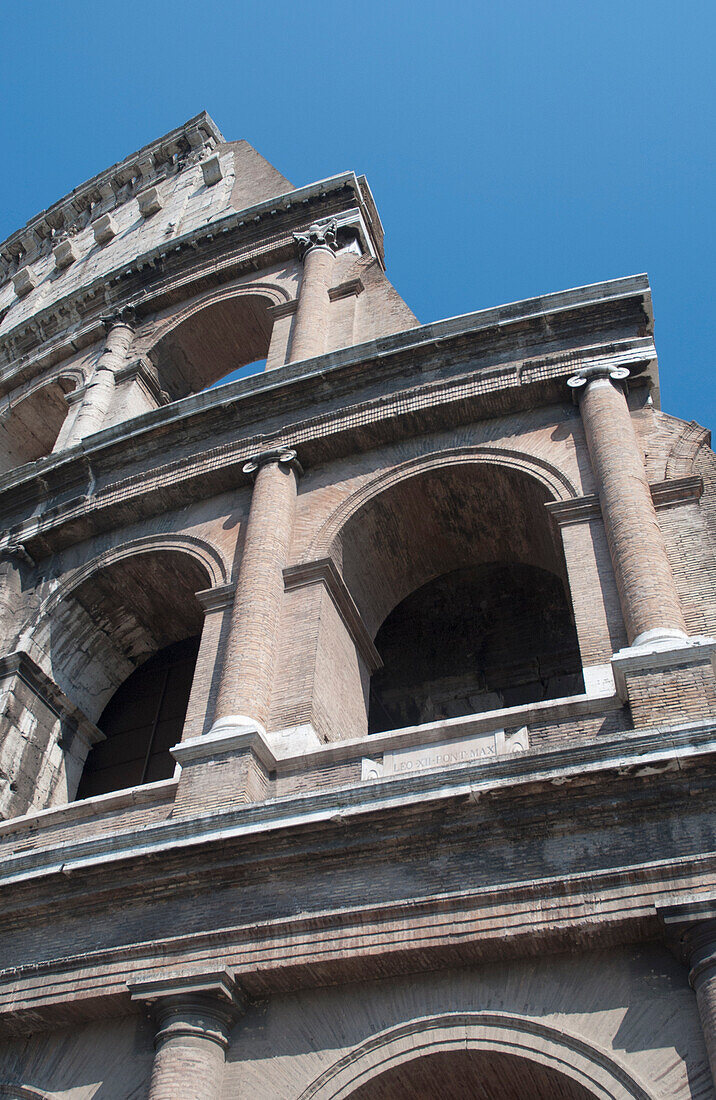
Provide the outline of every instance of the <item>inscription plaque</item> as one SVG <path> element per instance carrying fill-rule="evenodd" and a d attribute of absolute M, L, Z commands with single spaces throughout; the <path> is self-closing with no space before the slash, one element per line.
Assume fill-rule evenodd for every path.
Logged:
<path fill-rule="evenodd" d="M 504 730 L 497 730 L 489 733 L 391 750 L 384 753 L 382 761 L 362 758 L 362 780 L 368 780 L 397 775 L 411 774 L 430 769 L 453 766 L 459 764 L 492 759 L 500 755 L 524 752 L 529 748 L 528 731 L 524 728 L 506 737 Z"/>

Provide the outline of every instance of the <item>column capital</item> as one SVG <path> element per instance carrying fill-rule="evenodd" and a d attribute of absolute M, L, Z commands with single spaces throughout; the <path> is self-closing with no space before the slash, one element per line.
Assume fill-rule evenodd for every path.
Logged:
<path fill-rule="evenodd" d="M 712 898 L 700 899 L 659 907 L 659 914 L 668 940 L 683 962 L 689 969 L 689 982 L 695 989 L 700 977 L 716 969 L 716 899 Z"/>
<path fill-rule="evenodd" d="M 134 330 L 137 326 L 139 320 L 135 306 L 125 306 L 112 313 L 106 315 L 101 318 L 101 322 L 105 330 L 105 334 L 109 334 L 115 327 L 122 326 Z"/>
<path fill-rule="evenodd" d="M 32 557 L 22 543 L 8 543 L 0 548 L 0 559 L 14 559 L 21 562 L 27 566 L 34 569 L 37 563 Z"/>
<path fill-rule="evenodd" d="M 157 1023 L 155 1046 L 159 1047 L 169 1040 L 175 1038 L 193 1037 L 205 1039 L 215 1043 L 225 1050 L 228 1045 L 229 1033 L 237 1019 L 246 1009 L 247 999 L 231 974 L 225 970 L 200 975 L 174 976 L 128 983 L 131 999 L 143 1004 Z"/>
<path fill-rule="evenodd" d="M 571 376 L 567 380 L 567 385 L 573 392 L 573 398 L 577 398 L 580 391 L 584 391 L 587 385 L 591 382 L 603 379 L 614 382 L 624 382 L 630 375 L 629 367 L 594 364 L 580 368 Z"/>
<path fill-rule="evenodd" d="M 317 249 L 326 249 L 333 253 L 337 251 L 338 246 L 336 238 L 337 234 L 337 223 L 334 219 L 324 224 L 315 223 L 311 225 L 306 233 L 294 233 L 293 237 L 298 244 L 302 260 L 311 251 Z"/>
<path fill-rule="evenodd" d="M 300 463 L 295 449 L 287 447 L 281 447 L 276 449 L 271 449 L 258 453 L 245 462 L 242 468 L 244 473 L 254 477 L 263 466 L 276 462 L 284 467 L 293 469 L 299 477 L 304 471 Z"/>

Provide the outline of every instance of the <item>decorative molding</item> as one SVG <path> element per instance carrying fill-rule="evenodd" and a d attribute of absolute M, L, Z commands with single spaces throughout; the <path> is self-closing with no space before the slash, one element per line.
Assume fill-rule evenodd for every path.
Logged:
<path fill-rule="evenodd" d="M 130 978 L 126 983 L 133 1001 L 137 1001 L 150 1005 L 165 999 L 200 995 L 211 996 L 227 1006 L 243 1010 L 246 1004 L 245 995 L 236 982 L 233 971 L 225 969 L 192 974 L 180 974 L 164 976 L 160 978 Z"/>
<path fill-rule="evenodd" d="M 284 569 L 284 586 L 286 591 L 318 584 L 322 584 L 330 596 L 356 647 L 371 673 L 382 667 L 383 662 L 366 628 L 361 615 L 341 575 L 331 558 L 324 558 L 313 561 L 300 563 Z"/>
<path fill-rule="evenodd" d="M 699 476 L 690 476 L 654 483 L 649 486 L 655 508 L 658 510 L 675 505 L 699 500 L 703 491 L 703 479 Z M 598 495 L 590 494 L 563 501 L 547 502 L 544 507 L 555 520 L 559 527 L 567 526 L 601 518 L 602 514 Z"/>
<path fill-rule="evenodd" d="M 295 449 L 287 447 L 281 447 L 276 449 L 269 449 L 251 456 L 242 466 L 242 472 L 254 477 L 262 467 L 274 462 L 293 469 L 300 476 L 304 472 Z"/>
<path fill-rule="evenodd" d="M 220 720 L 213 726 L 209 733 L 180 742 L 170 749 L 171 755 L 183 767 L 190 763 L 213 761 L 218 757 L 227 754 L 237 755 L 249 752 L 253 754 L 267 772 L 274 771 L 277 762 L 275 755 L 265 739 L 265 733 L 250 718 L 242 716 L 233 716 Z"/>
<path fill-rule="evenodd" d="M 236 586 L 234 582 L 223 584 L 207 589 L 196 592 L 195 596 L 206 614 L 223 611 L 233 605 Z"/>
<path fill-rule="evenodd" d="M 291 299 L 268 307 L 267 311 L 269 316 L 274 320 L 295 314 L 298 307 L 298 299 Z"/>
<path fill-rule="evenodd" d="M 140 357 L 114 372 L 115 383 L 116 387 L 127 381 L 137 381 L 145 388 L 158 407 L 168 403 L 167 399 L 162 390 L 154 366 L 148 358 Z"/>
<path fill-rule="evenodd" d="M 651 484 L 650 488 L 655 507 L 659 509 L 692 501 L 697 501 L 701 498 L 704 488 L 703 479 L 697 475 L 691 475 Z"/>
<path fill-rule="evenodd" d="M 693 463 L 700 449 L 711 445 L 711 431 L 694 421 L 692 421 L 684 425 L 683 429 L 673 444 L 667 459 L 665 474 L 667 478 L 690 474 Z"/>
<path fill-rule="evenodd" d="M 334 253 L 338 250 L 337 235 L 338 226 L 334 218 L 325 223 L 313 223 L 305 233 L 294 233 L 293 236 L 299 247 L 300 255 L 304 260 L 307 253 L 314 249 L 326 249 Z"/>
<path fill-rule="evenodd" d="M 328 290 L 329 300 L 336 301 L 348 297 L 357 296 L 364 291 L 364 284 L 360 278 L 354 278 Z"/>
<path fill-rule="evenodd" d="M 560 1027 L 553 1027 L 537 1019 L 511 1012 L 478 1009 L 469 1011 L 459 1010 L 408 1020 L 369 1037 L 324 1070 L 300 1094 L 297 1100 L 330 1100 L 347 1097 L 388 1071 L 414 1059 L 451 1051 L 488 1051 L 537 1060 L 568 1079 L 578 1082 L 589 1095 L 609 1096 L 614 1100 L 654 1100 L 653 1096 L 613 1055 Z"/>
<path fill-rule="evenodd" d="M 567 526 L 595 519 L 601 519 L 601 509 L 598 496 L 593 494 L 562 501 L 547 502 L 544 506 L 546 510 L 555 520 L 559 527 Z"/>

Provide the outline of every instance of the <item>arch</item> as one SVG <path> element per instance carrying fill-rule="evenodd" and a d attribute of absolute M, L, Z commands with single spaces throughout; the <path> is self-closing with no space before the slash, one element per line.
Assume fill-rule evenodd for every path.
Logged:
<path fill-rule="evenodd" d="M 711 432 L 694 421 L 691 421 L 683 424 L 682 428 L 672 445 L 666 462 L 665 475 L 666 479 L 678 478 L 690 475 L 693 471 L 693 464 L 700 450 L 704 447 L 709 447 L 711 442 Z"/>
<path fill-rule="evenodd" d="M 539 481 L 555 501 L 577 498 L 578 492 L 570 479 L 555 466 L 545 460 L 520 451 L 482 445 L 477 445 L 432 453 L 407 461 L 379 474 L 358 489 L 339 505 L 323 524 L 312 541 L 308 557 L 317 558 L 328 556 L 343 526 L 372 499 L 399 482 L 421 473 L 461 464 L 495 464 L 519 471 Z"/>
<path fill-rule="evenodd" d="M 299 1096 L 297 1100 L 347 1100 L 355 1091 L 394 1067 L 431 1054 L 469 1050 L 515 1055 L 557 1072 L 601 1100 L 654 1100 L 654 1096 L 613 1055 L 579 1037 L 529 1018 L 513 1014 L 475 1011 L 423 1017 L 409 1021 L 370 1037 L 321 1073 Z"/>
<path fill-rule="evenodd" d="M 33 381 L 9 396 L 0 407 L 0 473 L 4 472 L 46 456 L 51 453 L 62 431 L 69 409 L 65 396 L 84 382 L 82 372 L 76 368 L 56 371 L 50 375 Z"/>
<path fill-rule="evenodd" d="M 198 296 L 162 319 L 145 340 L 138 339 L 137 348 L 146 352 L 156 368 L 160 385 L 174 400 L 204 389 L 244 366 L 267 359 L 273 326 L 270 308 L 289 300 L 288 292 L 277 284 L 256 281 L 249 283 L 233 283 Z"/>
<path fill-rule="evenodd" d="M 74 571 L 57 586 L 41 607 L 31 634 L 41 626 L 42 619 L 49 614 L 80 585 L 100 570 L 129 557 L 163 550 L 184 553 L 193 558 L 204 568 L 209 582 L 208 589 L 227 583 L 229 570 L 223 555 L 211 544 L 195 536 L 183 534 L 169 534 L 159 533 L 140 537 L 104 551 Z"/>
<path fill-rule="evenodd" d="M 141 338 L 141 329 L 139 330 L 137 343 L 143 347 L 146 352 L 150 352 L 157 344 L 176 328 L 197 313 L 214 304 L 237 297 L 249 295 L 266 297 L 274 306 L 289 300 L 290 296 L 285 288 L 276 283 L 258 281 L 250 282 L 241 282 L 237 280 L 207 291 L 188 300 L 177 310 L 166 314 L 152 329 L 152 341 L 146 344 Z"/>
<path fill-rule="evenodd" d="M 21 641 L 35 661 L 91 722 L 96 722 L 110 698 L 135 669 L 159 650 L 175 642 L 201 634 L 205 616 L 195 593 L 224 582 L 228 572 L 222 557 L 214 548 L 192 536 L 159 535 L 141 538 L 107 550 L 73 572 L 54 588 Z"/>

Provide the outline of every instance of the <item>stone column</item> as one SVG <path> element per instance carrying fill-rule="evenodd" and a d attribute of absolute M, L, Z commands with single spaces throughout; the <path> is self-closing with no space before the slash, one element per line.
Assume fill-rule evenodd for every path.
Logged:
<path fill-rule="evenodd" d="M 226 973 L 195 979 L 165 979 L 131 987 L 132 999 L 146 1003 L 157 1026 L 155 1037 L 155 1054 L 148 1096 L 149 1100 L 212 1100 L 221 1096 L 225 1058 L 231 1029 L 244 1007 L 242 997 L 232 979 Z"/>
<path fill-rule="evenodd" d="M 328 292 L 332 284 L 336 249 L 336 222 L 325 225 L 312 225 L 307 234 L 294 234 L 303 254 L 303 272 L 293 330 L 289 361 L 294 362 L 320 355 L 325 351 L 330 302 Z"/>
<path fill-rule="evenodd" d="M 693 902 L 657 907 L 665 928 L 667 940 L 689 970 L 688 979 L 695 994 L 713 1080 L 716 1086 L 716 919 L 713 902 L 694 900 Z"/>
<path fill-rule="evenodd" d="M 284 449 L 263 453 L 246 464 L 243 471 L 255 476 L 255 480 L 224 658 L 215 714 L 215 724 L 258 727 L 262 732 L 267 722 L 277 645 L 279 622 L 284 589 L 283 571 L 288 559 L 297 491 L 297 476 L 300 470 L 295 451 Z"/>
<path fill-rule="evenodd" d="M 134 312 L 126 308 L 114 316 L 104 320 L 107 333 L 104 347 L 94 371 L 89 381 L 78 413 L 64 441 L 64 447 L 72 446 L 91 434 L 100 431 L 112 403 L 115 387 L 115 373 L 124 365 L 133 337 Z"/>
<path fill-rule="evenodd" d="M 687 632 L 663 536 L 657 518 L 644 466 L 643 454 L 639 445 L 621 383 L 629 374 L 625 368 L 585 368 L 567 381 L 579 395 L 579 404 L 592 466 L 597 484 L 605 527 L 629 642 L 633 648 L 669 639 L 686 639 Z"/>

